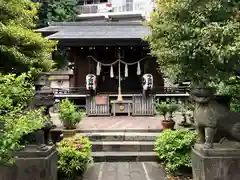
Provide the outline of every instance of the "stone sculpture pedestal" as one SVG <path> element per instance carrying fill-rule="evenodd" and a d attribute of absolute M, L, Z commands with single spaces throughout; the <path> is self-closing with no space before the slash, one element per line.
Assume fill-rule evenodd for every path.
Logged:
<path fill-rule="evenodd" d="M 196 144 L 192 150 L 192 164 L 193 176 L 193 180 L 240 180 L 240 150 L 239 145 L 234 142 L 227 142 L 229 143 L 219 144 L 214 144 L 214 145 L 213 149 L 206 149 L 202 146 L 204 145 Z"/>
<path fill-rule="evenodd" d="M 48 146 L 48 150 L 46 151 L 40 151 L 36 149 L 36 146 L 32 145 L 27 145 L 22 151 L 18 151 L 16 154 L 17 177 L 17 180 L 57 180 L 57 164 L 58 158 L 55 146 Z"/>

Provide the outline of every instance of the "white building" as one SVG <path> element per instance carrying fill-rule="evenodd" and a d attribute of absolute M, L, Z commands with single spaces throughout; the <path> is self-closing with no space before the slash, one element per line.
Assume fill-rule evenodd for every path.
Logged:
<path fill-rule="evenodd" d="M 154 8 L 154 0 L 80 0 L 80 1 L 77 8 L 78 8 L 79 14 L 81 14 L 80 17 L 84 17 L 97 15 L 102 14 L 116 14 L 116 15 L 120 13 L 121 15 L 124 14 L 135 14 L 135 13 L 139 14 L 139 13 L 146 17 L 150 15 Z"/>

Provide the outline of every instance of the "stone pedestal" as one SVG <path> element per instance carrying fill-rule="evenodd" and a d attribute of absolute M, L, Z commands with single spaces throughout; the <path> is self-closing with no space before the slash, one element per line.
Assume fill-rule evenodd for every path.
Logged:
<path fill-rule="evenodd" d="M 13 165 L 2 165 L 4 164 L 0 165 L 0 180 L 16 180 L 17 176 L 17 167 Z"/>
<path fill-rule="evenodd" d="M 214 145 L 213 149 L 206 149 L 202 146 L 204 145 L 196 144 L 192 150 L 192 164 L 193 176 L 193 180 L 240 180 L 240 148 L 236 147 L 236 143 L 230 142 L 226 144 L 214 144 Z"/>
<path fill-rule="evenodd" d="M 55 146 L 48 146 L 48 150 L 46 151 L 38 151 L 35 146 L 27 146 L 27 147 L 23 149 L 23 150 L 16 153 L 16 157 L 17 175 L 17 179 L 15 180 L 57 180 L 57 164 L 58 158 Z"/>

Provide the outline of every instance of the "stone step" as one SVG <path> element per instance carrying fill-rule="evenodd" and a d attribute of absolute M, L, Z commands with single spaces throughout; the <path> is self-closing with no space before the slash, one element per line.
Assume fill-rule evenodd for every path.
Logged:
<path fill-rule="evenodd" d="M 92 155 L 94 162 L 131 162 L 133 161 L 144 162 L 148 161 L 155 162 L 158 160 L 155 152 L 92 152 Z"/>
<path fill-rule="evenodd" d="M 149 152 L 153 151 L 154 145 L 154 141 L 96 141 L 92 142 L 92 151 L 94 152 L 101 151 L 108 152 L 106 151 L 113 152 L 111 151 L 120 152 L 124 151 L 127 152 Z"/>
<path fill-rule="evenodd" d="M 159 133 L 141 133 L 123 132 L 96 132 L 92 133 L 78 133 L 75 135 L 84 136 L 85 136 L 89 138 L 89 140 L 94 141 L 155 141 L 155 139 L 161 134 Z"/>
<path fill-rule="evenodd" d="M 160 133 L 162 130 L 158 128 L 154 129 L 150 128 L 152 129 L 145 128 L 145 129 L 134 128 L 133 130 L 133 128 L 129 129 L 130 128 L 126 129 L 117 128 L 119 129 L 110 128 L 112 129 L 77 129 L 77 132 L 80 133 L 86 133 L 101 132 L 125 132 L 140 133 Z"/>

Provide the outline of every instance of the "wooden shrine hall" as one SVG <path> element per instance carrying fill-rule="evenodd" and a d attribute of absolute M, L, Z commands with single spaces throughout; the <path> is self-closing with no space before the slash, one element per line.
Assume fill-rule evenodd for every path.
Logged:
<path fill-rule="evenodd" d="M 68 47 L 68 55 L 69 61 L 73 63 L 73 79 L 68 91 L 68 98 L 75 98 L 80 104 L 84 104 L 88 116 L 100 116 L 115 115 L 119 114 L 123 115 L 144 116 L 151 116 L 155 115 L 155 109 L 154 105 L 156 93 L 163 93 L 164 89 L 164 81 L 161 74 L 157 69 L 156 59 L 150 56 L 148 43 L 142 39 L 151 33 L 150 29 L 146 26 L 143 26 L 143 21 L 109 21 L 100 20 L 96 21 L 70 22 L 52 23 L 50 26 L 36 30 L 42 33 L 46 38 L 59 41 L 59 46 Z"/>

